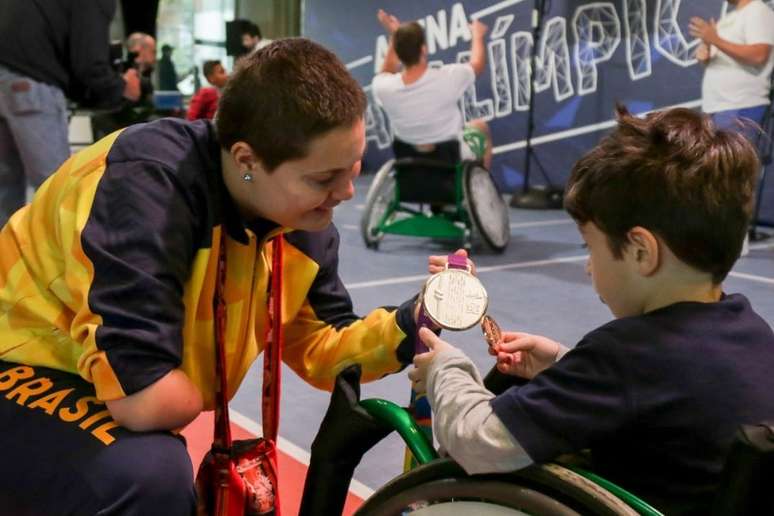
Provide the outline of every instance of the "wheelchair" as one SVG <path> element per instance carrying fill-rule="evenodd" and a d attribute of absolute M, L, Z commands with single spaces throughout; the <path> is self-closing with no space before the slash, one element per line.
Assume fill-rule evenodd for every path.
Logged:
<path fill-rule="evenodd" d="M 387 483 L 363 503 L 355 516 L 392 516 L 412 514 L 416 516 L 494 515 L 575 516 L 590 514 L 609 516 L 664 516 L 661 512 L 622 488 L 583 469 L 556 463 L 537 464 L 509 473 L 469 475 L 449 457 L 439 458 L 426 435 L 404 409 L 389 401 L 378 399 L 369 399 L 359 402 L 369 414 L 382 423 L 397 430 L 421 465 Z"/>
<path fill-rule="evenodd" d="M 367 247 L 376 250 L 385 234 L 394 234 L 456 240 L 469 250 L 479 239 L 496 252 L 504 251 L 510 240 L 509 214 L 508 209 L 489 173 L 479 161 L 461 160 L 459 140 L 451 140 L 434 144 L 431 150 L 423 153 L 414 146 L 396 139 L 393 143 L 394 159 L 387 161 L 377 173 L 368 191 L 365 209 L 361 219 L 361 234 Z M 471 145 L 477 155 L 483 155 L 483 141 Z M 470 141 L 469 135 L 465 135 L 466 141 Z"/>
<path fill-rule="evenodd" d="M 663 516 L 662 512 L 623 488 L 591 472 L 576 466 L 557 463 L 536 464 L 510 473 L 469 475 L 450 458 L 439 458 L 427 436 L 418 426 L 407 410 L 389 401 L 378 399 L 360 400 L 359 366 L 350 366 L 337 377 L 330 405 L 314 443 L 299 516 L 341 515 L 352 474 L 364 453 L 392 431 L 398 432 L 420 465 L 390 481 L 369 497 L 357 511 L 355 516 L 453 516 L 457 515 L 496 516 L 514 515 L 555 516 L 603 515 L 608 516 Z M 714 516 L 774 514 L 774 494 L 771 488 L 774 469 L 774 426 L 768 424 L 742 426 L 727 460 L 719 490 L 708 514 Z M 506 381 L 494 369 L 484 381 L 490 387 L 503 386 Z"/>

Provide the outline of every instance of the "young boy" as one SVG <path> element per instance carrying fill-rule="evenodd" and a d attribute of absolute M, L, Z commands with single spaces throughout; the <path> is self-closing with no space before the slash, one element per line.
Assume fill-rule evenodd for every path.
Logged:
<path fill-rule="evenodd" d="M 206 61 L 203 65 L 203 72 L 207 81 L 213 86 L 201 88 L 197 91 L 191 99 L 186 117 L 188 120 L 207 119 L 212 120 L 217 110 L 218 100 L 220 96 L 220 92 L 226 84 L 229 77 L 220 61 L 216 60 Z"/>
<path fill-rule="evenodd" d="M 469 473 L 507 471 L 583 449 L 591 449 L 594 470 L 670 514 L 691 512 L 710 504 L 737 426 L 774 418 L 774 333 L 741 294 L 723 294 L 721 283 L 738 257 L 750 216 L 753 186 L 758 163 L 754 149 L 741 135 L 716 129 L 707 117 L 686 109 L 670 110 L 639 119 L 620 109 L 617 129 L 575 165 L 568 184 L 565 203 L 591 253 L 586 268 L 596 290 L 616 319 L 587 334 L 571 351 L 545 337 L 506 332 L 497 350 L 498 370 L 530 379 L 497 396 L 485 389 L 473 364 L 465 355 L 424 328 L 419 335 L 432 351 L 415 357 L 410 376 L 418 390 L 426 390 L 435 415 L 433 427 L 439 442 Z"/>

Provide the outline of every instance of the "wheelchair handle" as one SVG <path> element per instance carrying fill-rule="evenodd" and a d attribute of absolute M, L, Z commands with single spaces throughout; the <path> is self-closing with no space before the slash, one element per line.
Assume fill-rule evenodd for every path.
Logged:
<path fill-rule="evenodd" d="M 360 405 L 374 418 L 388 426 L 395 429 L 403 439 L 419 464 L 425 464 L 439 457 L 433 446 L 418 426 L 413 418 L 406 409 L 392 402 L 381 399 L 367 399 L 360 401 Z"/>

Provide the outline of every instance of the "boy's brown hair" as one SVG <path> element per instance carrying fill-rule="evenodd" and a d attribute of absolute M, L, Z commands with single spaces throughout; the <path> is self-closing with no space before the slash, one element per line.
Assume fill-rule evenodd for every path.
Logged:
<path fill-rule="evenodd" d="M 362 89 L 335 55 L 318 44 L 304 38 L 289 38 L 276 41 L 240 60 L 235 71 L 222 92 L 216 122 L 218 137 L 221 147 L 228 151 L 238 140 L 248 143 L 266 170 L 270 172 L 285 161 L 306 157 L 310 141 L 335 128 L 351 126 L 365 115 L 366 99 Z"/>
<path fill-rule="evenodd" d="M 208 60 L 203 63 L 202 69 L 204 77 L 209 80 L 212 75 L 215 71 L 216 66 L 222 66 L 221 61 L 219 60 Z"/>
<path fill-rule="evenodd" d="M 627 243 L 626 234 L 632 227 L 641 226 L 658 235 L 679 259 L 694 268 L 712 274 L 713 282 L 719 283 L 725 278 L 739 255 L 751 216 L 754 185 L 760 166 L 755 148 L 744 136 L 736 132 L 717 129 L 709 117 L 685 108 L 652 113 L 643 118 L 632 116 L 623 106 L 618 106 L 618 127 L 576 163 L 566 188 L 564 207 L 578 223 L 592 222 L 606 234 L 613 255 L 619 259 Z"/>
<path fill-rule="evenodd" d="M 416 22 L 408 22 L 400 25 L 393 35 L 393 46 L 399 59 L 404 66 L 412 66 L 419 62 L 421 55 L 422 47 L 425 43 L 425 35 L 424 30 L 420 24 Z"/>

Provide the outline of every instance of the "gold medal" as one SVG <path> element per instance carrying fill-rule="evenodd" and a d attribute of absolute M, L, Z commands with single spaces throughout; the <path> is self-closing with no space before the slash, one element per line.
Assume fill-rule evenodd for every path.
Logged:
<path fill-rule="evenodd" d="M 468 269 L 448 268 L 430 277 L 423 288 L 422 299 L 422 306 L 429 319 L 436 325 L 445 329 L 457 331 L 468 329 L 479 323 L 486 312 L 488 304 L 488 297 L 485 289 L 480 281 Z"/>

